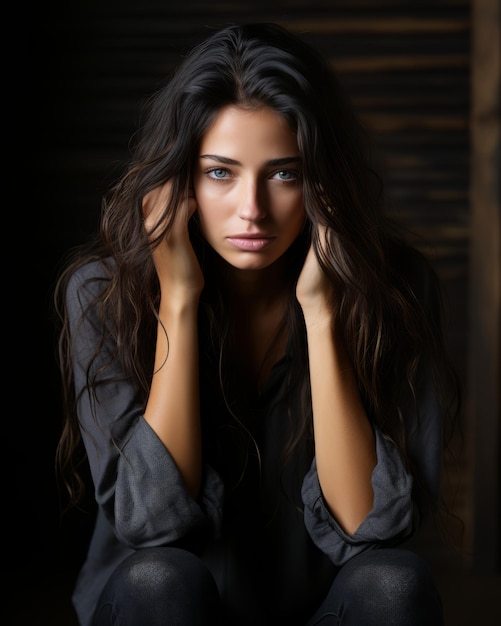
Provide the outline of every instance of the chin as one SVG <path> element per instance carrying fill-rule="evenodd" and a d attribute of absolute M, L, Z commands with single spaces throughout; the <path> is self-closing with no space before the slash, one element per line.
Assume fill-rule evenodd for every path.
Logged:
<path fill-rule="evenodd" d="M 266 269 L 272 265 L 273 261 L 264 262 L 233 263 L 227 260 L 227 264 L 231 267 L 236 270 L 243 271 L 260 271 Z"/>

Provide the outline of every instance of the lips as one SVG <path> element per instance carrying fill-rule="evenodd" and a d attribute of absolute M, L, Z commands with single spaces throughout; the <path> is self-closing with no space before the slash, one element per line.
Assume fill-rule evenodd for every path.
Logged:
<path fill-rule="evenodd" d="M 258 251 L 263 249 L 269 245 L 274 241 L 275 237 L 262 235 L 263 234 L 239 234 L 227 238 L 228 242 L 236 248 L 247 251 Z"/>

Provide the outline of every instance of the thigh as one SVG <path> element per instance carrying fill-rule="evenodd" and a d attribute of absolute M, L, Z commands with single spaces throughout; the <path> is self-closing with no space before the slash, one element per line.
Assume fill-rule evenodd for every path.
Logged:
<path fill-rule="evenodd" d="M 137 551 L 122 562 L 113 573 L 103 591 L 93 618 L 93 626 L 147 626 L 197 624 L 204 626 L 219 623 L 220 602 L 216 585 L 209 571 L 199 558 L 189 551 L 173 547 L 144 548 Z"/>
<path fill-rule="evenodd" d="M 340 568 L 326 598 L 307 626 L 400 626 L 404 624 L 408 626 L 443 626 L 443 615 L 441 599 L 432 577 L 431 571 L 423 559 L 413 552 L 402 549 L 378 549 L 365 552 L 353 558 Z"/>

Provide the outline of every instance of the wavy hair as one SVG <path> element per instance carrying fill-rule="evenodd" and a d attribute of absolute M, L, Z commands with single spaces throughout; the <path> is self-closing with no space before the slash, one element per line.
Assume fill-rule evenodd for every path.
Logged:
<path fill-rule="evenodd" d="M 295 295 L 295 283 L 311 239 L 322 267 L 337 288 L 337 324 L 354 368 L 366 410 L 385 435 L 396 443 L 420 482 L 406 448 L 406 434 L 402 414 L 403 398 L 415 398 L 421 368 L 430 369 L 446 414 L 454 414 L 449 382 L 455 378 L 445 359 L 442 304 L 439 282 L 426 258 L 407 244 L 384 213 L 382 184 L 373 166 L 367 138 L 326 61 L 304 41 L 275 24 L 261 24 L 231 25 L 214 32 L 186 56 L 165 85 L 147 101 L 139 132 L 133 138 L 131 158 L 122 176 L 103 198 L 100 232 L 91 244 L 75 252 L 60 275 L 55 291 L 55 306 L 59 327 L 58 357 L 62 375 L 64 422 L 56 457 L 73 501 L 83 495 L 77 467 L 84 459 L 76 411 L 71 360 L 71 340 L 64 298 L 69 279 L 78 267 L 93 259 L 113 259 L 113 272 L 97 303 L 102 319 L 103 344 L 111 333 L 116 344 L 116 355 L 146 401 L 152 373 L 159 294 L 159 287 L 143 225 L 142 200 L 147 193 L 170 179 L 173 189 L 163 217 L 167 217 L 154 245 L 160 242 L 174 220 L 176 208 L 188 191 L 199 143 L 221 109 L 231 104 L 247 108 L 270 107 L 284 117 L 296 133 L 301 156 L 304 203 L 309 225 L 294 245 L 291 267 L 290 296 L 286 318 L 293 353 L 288 384 L 297 402 L 291 402 L 290 435 L 286 459 L 300 446 L 312 447 L 311 405 L 304 323 Z M 192 241 L 207 279 L 201 304 L 218 361 L 218 380 L 224 396 L 227 392 L 228 357 L 224 347 L 232 319 L 210 271 L 212 267 L 195 219 L 190 223 Z M 328 227 L 326 249 L 319 248 L 316 225 Z M 89 374 L 88 386 L 91 391 L 97 383 Z"/>

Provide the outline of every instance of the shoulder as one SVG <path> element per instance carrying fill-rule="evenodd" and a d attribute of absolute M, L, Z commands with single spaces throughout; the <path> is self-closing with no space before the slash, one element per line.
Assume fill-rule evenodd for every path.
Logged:
<path fill-rule="evenodd" d="M 66 294 L 67 305 L 71 309 L 77 308 L 81 309 L 99 299 L 106 289 L 114 272 L 114 261 L 110 258 L 104 258 L 102 259 L 89 261 L 75 268 L 68 279 Z"/>
<path fill-rule="evenodd" d="M 105 258 L 103 259 L 88 261 L 74 269 L 69 278 L 68 283 L 68 293 L 76 294 L 84 289 L 92 291 L 96 293 L 100 291 L 105 284 L 108 283 L 113 274 L 114 268 L 114 263 L 111 258 Z"/>

